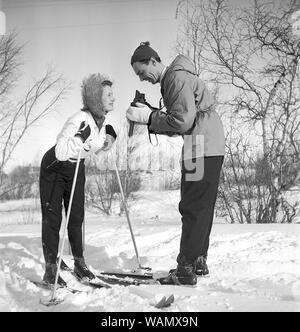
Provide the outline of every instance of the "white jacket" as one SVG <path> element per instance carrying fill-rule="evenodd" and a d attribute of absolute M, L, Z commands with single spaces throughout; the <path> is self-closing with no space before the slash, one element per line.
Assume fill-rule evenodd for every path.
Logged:
<path fill-rule="evenodd" d="M 85 159 L 90 153 L 99 153 L 104 144 L 106 136 L 105 128 L 106 122 L 105 119 L 100 132 L 93 118 L 89 112 L 79 111 L 73 115 L 67 120 L 60 133 L 58 134 L 56 144 L 55 150 L 56 158 L 60 161 L 65 161 L 73 158 L 72 162 L 77 160 L 79 151 L 81 150 L 81 159 Z M 79 137 L 75 137 L 75 135 L 78 131 L 80 126 L 83 121 L 89 124 L 91 131 L 90 135 L 84 144 Z"/>

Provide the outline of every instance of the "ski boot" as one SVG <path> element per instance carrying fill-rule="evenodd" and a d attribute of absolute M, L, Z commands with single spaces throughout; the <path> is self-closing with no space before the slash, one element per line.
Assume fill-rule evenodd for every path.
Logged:
<path fill-rule="evenodd" d="M 96 278 L 94 274 L 90 271 L 86 265 L 83 257 L 79 258 L 77 257 L 73 259 L 75 259 L 74 268 L 74 272 L 77 278 L 81 280 L 84 279 L 84 280 L 91 281 Z"/>
<path fill-rule="evenodd" d="M 53 285 L 55 284 L 56 273 L 57 271 L 57 266 L 56 264 L 46 263 L 46 267 L 44 277 L 43 275 L 43 280 L 46 284 Z M 66 287 L 67 285 L 67 284 L 59 275 L 58 278 L 57 284 L 62 287 Z"/>
<path fill-rule="evenodd" d="M 185 258 L 180 257 L 177 259 L 178 263 L 177 268 L 175 269 L 170 270 L 169 275 L 165 278 L 160 278 L 159 281 L 162 284 L 185 285 L 196 285 L 197 283 L 197 276 L 195 272 L 195 264 L 194 264 L 187 262 Z"/>
<path fill-rule="evenodd" d="M 209 274 L 209 272 L 208 267 L 206 262 L 207 258 L 207 256 L 199 256 L 196 261 L 195 266 L 195 270 L 196 275 L 201 276 L 208 276 Z"/>

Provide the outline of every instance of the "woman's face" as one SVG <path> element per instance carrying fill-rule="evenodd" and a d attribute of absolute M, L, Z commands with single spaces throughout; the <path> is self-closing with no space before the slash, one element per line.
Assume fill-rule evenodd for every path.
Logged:
<path fill-rule="evenodd" d="M 103 109 L 105 113 L 106 114 L 111 111 L 113 111 L 114 107 L 114 103 L 115 99 L 113 95 L 112 87 L 110 86 L 104 86 L 103 88 L 102 97 L 102 101 Z"/>

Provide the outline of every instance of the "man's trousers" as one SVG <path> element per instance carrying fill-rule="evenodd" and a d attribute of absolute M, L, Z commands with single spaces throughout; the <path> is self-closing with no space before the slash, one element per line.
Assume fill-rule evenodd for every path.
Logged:
<path fill-rule="evenodd" d="M 207 256 L 209 244 L 209 239 L 213 221 L 215 204 L 217 196 L 219 180 L 221 170 L 224 157 L 221 156 L 198 158 L 198 170 L 192 170 L 183 163 L 182 169 L 181 186 L 181 200 L 179 204 L 179 211 L 182 216 L 182 231 L 180 245 L 180 252 L 177 259 L 179 264 L 183 259 L 187 262 L 193 264 L 198 256 Z M 194 173 L 197 172 L 202 172 L 201 178 Z"/>

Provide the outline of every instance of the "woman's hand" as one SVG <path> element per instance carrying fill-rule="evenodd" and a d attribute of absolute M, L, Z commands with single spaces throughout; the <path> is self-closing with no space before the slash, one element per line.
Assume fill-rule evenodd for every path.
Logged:
<path fill-rule="evenodd" d="M 106 136 L 103 147 L 102 146 L 102 151 L 106 151 L 110 150 L 112 146 L 116 139 L 117 135 L 114 129 L 111 125 L 106 125 L 105 128 L 106 132 Z"/>

